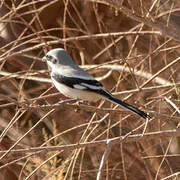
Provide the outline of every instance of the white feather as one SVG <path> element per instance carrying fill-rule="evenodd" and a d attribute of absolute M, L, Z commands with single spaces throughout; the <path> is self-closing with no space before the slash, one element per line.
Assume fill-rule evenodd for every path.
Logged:
<path fill-rule="evenodd" d="M 88 89 L 84 86 L 82 86 L 78 84 L 73 85 L 73 87 L 77 89 L 83 89 L 81 90 L 86 89 Z"/>
<path fill-rule="evenodd" d="M 86 83 L 80 83 L 83 85 L 91 89 L 98 90 L 103 88 L 95 85 L 91 85 Z"/>

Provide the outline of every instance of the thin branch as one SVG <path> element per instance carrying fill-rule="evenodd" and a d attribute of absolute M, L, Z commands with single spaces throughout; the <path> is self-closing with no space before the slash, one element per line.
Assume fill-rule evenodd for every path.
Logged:
<path fill-rule="evenodd" d="M 8 124 L 7 126 L 0 135 L 0 143 L 4 137 L 9 129 L 14 125 L 17 121 L 26 111 L 21 112 L 21 110 L 19 109 L 11 120 Z"/>
<path fill-rule="evenodd" d="M 102 177 L 103 168 L 107 159 L 108 159 L 109 155 L 111 151 L 111 147 L 112 147 L 111 141 L 107 140 L 107 143 L 106 148 L 101 160 L 98 171 L 97 175 L 96 180 L 100 180 Z"/>
<path fill-rule="evenodd" d="M 170 83 L 170 82 L 162 78 L 158 77 L 157 76 L 162 72 L 174 64 L 180 61 L 180 57 L 179 57 L 173 61 L 159 71 L 153 75 L 150 73 L 140 70 L 138 70 L 134 69 L 133 72 L 136 76 L 139 76 L 149 80 L 145 83 L 152 81 L 153 79 L 154 81 L 155 82 L 162 85 L 169 85 Z M 124 67 L 124 65 L 101 65 L 103 66 L 95 65 L 85 65 L 80 67 L 87 69 L 85 68 L 91 68 L 106 69 L 120 71 L 128 72 L 129 73 L 130 71 L 128 67 Z M 36 77 L 24 75 L 14 74 L 2 71 L 0 71 L 0 75 L 7 76 L 14 78 L 26 79 L 31 80 L 43 82 L 51 82 L 51 80 L 46 78 Z"/>
<path fill-rule="evenodd" d="M 151 91 L 155 91 L 159 89 L 164 89 L 173 87 L 178 86 L 180 85 L 180 83 L 175 83 L 177 84 L 172 84 L 156 86 L 146 87 L 140 89 L 136 89 L 128 90 L 119 92 L 111 93 L 114 95 L 122 95 L 134 93 L 145 92 Z M 11 103 L 3 104 L 0 105 L 0 108 L 4 108 L 10 106 L 18 105 L 20 106 L 24 105 L 25 102 L 20 102 L 7 98 L 7 100 L 6 97 L 7 96 L 1 96 L 2 99 L 6 99 L 6 100 L 11 101 L 12 101 Z M 52 93 L 54 94 L 49 94 L 41 97 L 31 98 L 33 99 L 28 99 L 28 102 L 33 102 L 31 101 L 45 99 L 59 95 L 59 93 Z M 42 79 L 45 80 L 46 83 L 46 78 Z M 48 78 L 48 82 L 50 81 Z M 30 108 L 32 107 L 28 107 L 26 108 Z M 51 104 L 50 106 L 52 106 Z"/>
<path fill-rule="evenodd" d="M 21 55 L 22 56 L 27 52 L 32 51 L 39 48 L 47 46 L 49 46 L 61 43 L 61 44 L 74 41 L 80 41 L 90 39 L 99 39 L 120 36 L 137 35 L 143 35 L 148 34 L 146 35 L 151 35 L 155 34 L 159 35 L 161 34 L 157 31 L 140 31 L 142 32 L 136 31 L 132 31 L 134 32 L 124 32 L 106 33 L 97 34 L 87 35 L 73 37 L 62 39 L 54 40 L 40 43 L 31 47 L 25 49 L 17 52 L 13 52 L 12 54 L 8 54 L 8 57 L 6 52 L 0 56 L 0 61 L 5 60 L 8 58 L 15 56 Z"/>
<path fill-rule="evenodd" d="M 169 98 L 166 97 L 164 98 L 167 103 L 169 103 L 180 115 L 180 110 L 178 108 Z"/>
<path fill-rule="evenodd" d="M 30 76 L 27 74 L 23 75 L 15 74 L 17 73 L 12 73 L 1 71 L 0 70 L 0 75 L 10 78 L 13 78 L 24 79 L 36 81 L 50 83 L 52 82 L 51 79 L 47 78 L 43 78 L 39 77 Z"/>
<path fill-rule="evenodd" d="M 108 5 L 115 8 L 117 11 L 117 9 L 123 13 L 125 15 L 134 20 L 138 22 L 140 22 L 146 25 L 159 31 L 165 36 L 172 38 L 178 41 L 180 41 L 180 36 L 179 32 L 178 32 L 174 29 L 167 26 L 159 22 L 152 21 L 148 18 L 142 17 L 138 15 L 133 13 L 132 10 L 129 9 L 124 6 L 118 4 L 118 1 L 112 0 L 101 0 L 103 1 L 97 0 L 88 0 L 88 1 L 101 3 L 104 4 Z"/>
<path fill-rule="evenodd" d="M 43 150 L 44 151 L 51 151 L 62 150 L 66 150 L 66 149 L 70 150 L 78 148 L 91 147 L 101 145 L 106 145 L 107 143 L 107 141 L 111 141 L 112 144 L 124 143 L 128 143 L 137 141 L 141 141 L 153 139 L 164 138 L 176 137 L 180 136 L 180 131 L 179 129 L 175 129 L 173 130 L 159 131 L 155 132 L 145 133 L 142 137 L 142 134 L 138 134 L 126 136 L 122 136 L 109 139 L 96 141 L 92 142 L 88 142 L 75 144 L 66 145 L 58 146 L 51 146 L 37 147 L 21 149 L 11 149 L 7 151 L 0 151 L 0 154 L 9 152 L 18 153 L 26 153 L 39 151 Z"/>
<path fill-rule="evenodd" d="M 54 109 L 53 109 L 50 111 L 45 115 L 34 125 L 25 133 L 24 134 L 24 135 L 19 138 L 10 148 L 11 149 L 8 149 L 0 158 L 1 161 L 4 157 L 6 157 L 8 153 L 12 151 L 15 146 L 28 134 L 38 125 L 39 125 L 40 121 L 41 123 L 42 121 L 43 120 L 49 115 L 53 112 L 54 112 Z"/>
<path fill-rule="evenodd" d="M 177 173 L 174 173 L 166 177 L 161 179 L 162 180 L 167 180 L 174 179 L 174 180 L 178 179 L 178 178 L 180 174 L 180 172 L 175 172 Z"/>

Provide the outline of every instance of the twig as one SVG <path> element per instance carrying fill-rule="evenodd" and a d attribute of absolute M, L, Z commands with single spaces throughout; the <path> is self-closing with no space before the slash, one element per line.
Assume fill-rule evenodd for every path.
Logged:
<path fill-rule="evenodd" d="M 135 69 L 133 71 L 134 74 L 138 76 L 142 77 L 149 80 L 148 81 L 148 82 L 154 80 L 154 82 L 155 82 L 162 85 L 168 85 L 171 83 L 163 78 L 157 77 L 158 75 L 169 67 L 176 63 L 180 60 L 180 57 L 170 63 L 161 70 L 157 72 L 157 73 L 153 75 L 150 73 L 143 71 L 139 71 Z M 11 73 L 6 72 L 2 71 L 0 71 L 0 75 L 7 76 L 9 76 L 13 78 L 17 78 L 22 79 L 27 78 L 25 79 L 32 80 L 42 82 L 46 82 L 50 83 L 51 81 L 50 79 L 38 77 L 28 76 Z M 98 69 L 106 69 L 118 71 L 130 72 L 129 68 L 128 67 L 124 67 L 124 65 L 104 65 L 100 66 L 96 65 L 85 65 L 80 67 L 85 68 L 94 68 L 98 67 Z"/>
<path fill-rule="evenodd" d="M 41 123 L 42 121 L 43 120 L 49 115 L 53 112 L 54 112 L 54 109 L 53 109 L 50 111 L 45 115 L 33 126 L 25 133 L 24 134 L 24 135 L 19 138 L 10 148 L 10 149 L 7 150 L 0 158 L 0 160 L 7 156 L 8 153 L 11 152 L 16 145 L 29 133 L 38 125 L 39 125 L 40 121 Z"/>
<path fill-rule="evenodd" d="M 180 130 L 178 129 L 173 129 L 175 130 L 157 131 L 158 132 L 145 133 L 142 137 L 142 134 L 138 134 L 132 135 L 126 136 L 128 135 L 113 138 L 109 139 L 90 142 L 81 143 L 75 144 L 66 145 L 58 146 L 51 146 L 37 147 L 21 149 L 10 149 L 6 151 L 0 151 L 0 154 L 9 152 L 18 153 L 26 153 L 38 151 L 44 150 L 45 151 L 51 151 L 62 150 L 66 150 L 66 149 L 70 150 L 78 148 L 91 147 L 101 145 L 106 145 L 107 143 L 107 141 L 111 141 L 112 145 L 119 143 L 127 143 L 137 141 L 141 141 L 160 138 L 165 138 L 176 137 L 180 136 Z"/>
<path fill-rule="evenodd" d="M 5 53 L 0 56 L 0 61 L 5 60 L 8 58 L 20 55 L 23 56 L 23 54 L 28 53 L 26 52 L 32 51 L 36 49 L 38 49 L 42 47 L 54 45 L 56 44 L 69 42 L 73 41 L 77 41 L 91 39 L 97 39 L 113 37 L 118 36 L 136 35 L 142 35 L 149 34 L 147 35 L 159 34 L 160 36 L 160 32 L 156 31 L 143 31 L 139 32 L 135 31 L 133 32 L 124 32 L 106 33 L 100 34 L 88 35 L 72 37 L 63 39 L 54 40 L 40 43 L 31 47 L 25 49 L 17 52 L 13 52 L 12 54 L 8 54 L 8 57 L 7 54 L 8 52 Z"/>
<path fill-rule="evenodd" d="M 86 111 L 95 112 L 103 112 L 110 113 L 108 112 L 114 113 L 112 112 L 117 113 L 128 112 L 129 114 L 129 111 L 127 110 L 121 110 L 109 108 L 99 108 L 94 106 L 79 104 L 67 104 L 67 102 L 70 102 L 77 101 L 77 99 L 75 100 L 67 99 L 67 100 L 54 104 L 46 105 L 42 105 L 26 106 L 22 107 L 21 110 L 34 109 L 51 109 L 57 107 L 62 107 L 66 109 L 81 109 Z"/>
<path fill-rule="evenodd" d="M 9 129 L 14 125 L 14 123 L 18 122 L 17 121 L 26 111 L 21 112 L 21 110 L 19 109 L 11 120 L 8 124 L 7 126 L 0 135 L 0 142 L 1 142 L 3 138 L 6 134 Z"/>
<path fill-rule="evenodd" d="M 180 115 L 180 110 L 178 108 L 169 98 L 166 97 L 164 98 L 167 103 L 169 103 Z"/>
<path fill-rule="evenodd" d="M 119 92 L 111 93 L 114 95 L 122 95 L 134 93 L 138 93 L 143 91 L 145 92 L 150 91 L 154 91 L 158 89 L 163 89 L 170 88 L 175 86 L 179 86 L 180 84 L 180 83 L 175 83 L 177 84 L 170 84 L 157 86 L 145 87 L 140 89 L 136 89 L 128 90 Z M 10 98 L 6 99 L 5 96 L 1 96 L 1 98 L 3 98 L 9 101 L 13 101 L 11 103 L 3 104 L 0 105 L 0 108 L 4 108 L 10 106 L 18 105 L 20 106 L 25 102 L 18 102 Z M 33 99 L 28 99 L 28 102 L 33 102 L 31 101 L 45 99 L 59 95 L 59 93 L 52 93 L 54 94 L 49 94 L 41 97 L 31 98 Z"/>
<path fill-rule="evenodd" d="M 111 146 L 112 148 L 111 141 L 109 140 L 107 140 L 107 143 L 106 148 L 101 160 L 98 171 L 97 175 L 96 180 L 100 180 L 102 175 L 104 165 L 105 165 L 106 160 L 107 160 L 109 155 L 111 151 Z"/>
<path fill-rule="evenodd" d="M 159 23 L 161 22 L 156 22 L 152 21 L 148 18 L 142 17 L 136 14 L 135 14 L 129 9 L 124 6 L 118 4 L 118 1 L 112 0 L 101 0 L 103 1 L 97 0 L 88 0 L 88 1 L 101 3 L 104 4 L 108 5 L 117 9 L 123 13 L 125 15 L 134 20 L 138 22 L 140 22 L 150 27 L 160 31 L 164 36 L 167 36 L 172 38 L 178 41 L 180 41 L 180 39 L 179 32 L 175 31 L 174 29 L 164 25 L 165 24 Z"/>
<path fill-rule="evenodd" d="M 37 81 L 42 82 L 51 83 L 52 82 L 51 79 L 47 78 L 36 77 L 27 75 L 26 74 L 24 75 L 17 74 L 15 73 L 11 73 L 3 71 L 0 71 L 0 75 L 2 75 L 6 77 L 7 76 L 9 78 L 13 78 L 24 79 Z"/>
<path fill-rule="evenodd" d="M 120 92 L 116 92 L 112 94 L 116 95 L 120 95 L 124 94 L 137 93 L 141 91 L 147 92 L 148 91 L 153 91 L 159 89 L 163 89 L 172 87 L 177 86 L 179 86 L 180 84 L 180 83 L 175 83 L 177 84 L 169 84 L 165 85 L 167 84 L 156 86 L 146 87 L 139 89 L 128 90 Z"/>
<path fill-rule="evenodd" d="M 167 180 L 174 179 L 175 180 L 176 178 L 177 180 L 180 174 L 180 172 L 175 172 L 177 173 L 174 173 L 166 177 L 161 179 L 162 180 Z"/>

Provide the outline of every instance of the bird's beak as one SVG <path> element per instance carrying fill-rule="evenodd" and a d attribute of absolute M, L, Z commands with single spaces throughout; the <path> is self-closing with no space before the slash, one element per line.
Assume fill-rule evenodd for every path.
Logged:
<path fill-rule="evenodd" d="M 47 60 L 48 59 L 44 56 L 42 59 L 43 62 L 46 62 Z"/>

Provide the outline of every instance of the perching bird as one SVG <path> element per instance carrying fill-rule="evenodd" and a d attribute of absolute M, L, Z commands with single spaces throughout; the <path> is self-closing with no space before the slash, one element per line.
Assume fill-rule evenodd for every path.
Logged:
<path fill-rule="evenodd" d="M 144 112 L 133 106 L 128 104 L 127 103 L 116 98 L 109 92 L 103 87 L 103 85 L 87 72 L 82 69 L 73 62 L 70 56 L 65 50 L 61 48 L 57 48 L 57 49 L 50 50 L 43 58 L 44 61 L 47 61 L 47 63 L 50 67 L 51 71 L 51 78 L 56 88 L 64 95 L 71 98 L 75 98 L 88 101 L 97 101 L 100 99 L 105 99 L 126 108 L 131 111 L 139 115 L 144 118 L 150 118 L 150 116 Z"/>

